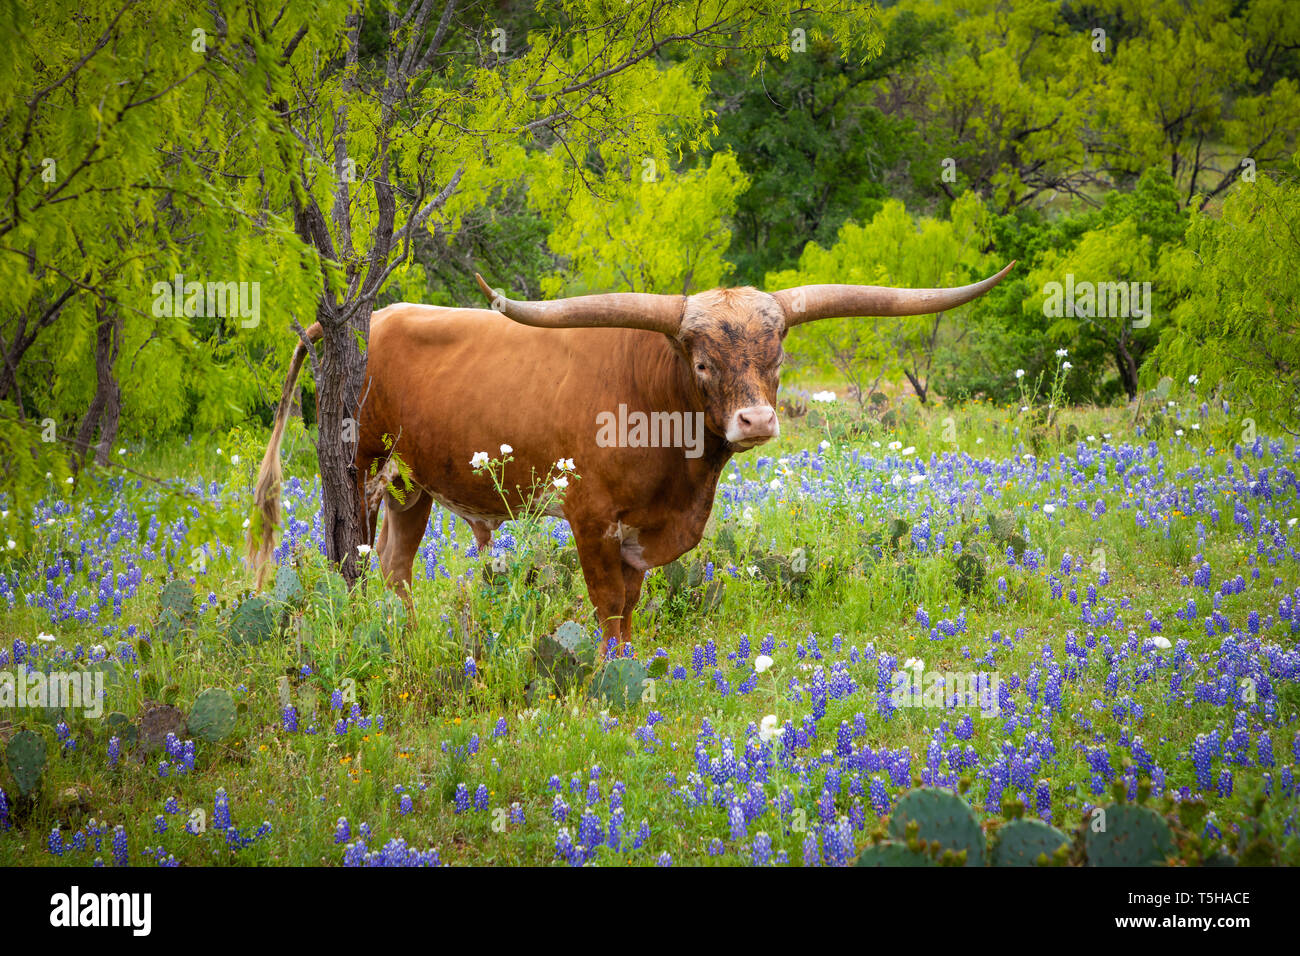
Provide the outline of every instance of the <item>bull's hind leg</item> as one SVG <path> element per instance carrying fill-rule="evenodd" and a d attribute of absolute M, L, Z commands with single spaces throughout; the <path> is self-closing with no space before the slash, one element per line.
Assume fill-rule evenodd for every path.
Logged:
<path fill-rule="evenodd" d="M 405 501 L 398 501 L 390 491 L 384 494 L 385 512 L 384 523 L 380 535 L 380 547 L 379 554 L 382 571 L 387 582 L 402 598 L 407 607 L 409 620 L 414 620 L 414 609 L 411 588 L 413 562 L 425 532 L 432 505 L 432 497 L 417 488 L 411 488 L 404 496 Z"/>

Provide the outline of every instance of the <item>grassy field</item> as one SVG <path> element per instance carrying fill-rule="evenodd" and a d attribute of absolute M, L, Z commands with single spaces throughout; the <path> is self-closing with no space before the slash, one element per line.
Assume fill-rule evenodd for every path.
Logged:
<path fill-rule="evenodd" d="M 69 511 L 53 492 L 36 519 L 42 547 L 3 569 L 0 672 L 88 670 L 105 674 L 103 716 L 0 706 L 7 738 L 24 726 L 42 736 L 49 754 L 42 781 L 25 800 L 10 770 L 1 770 L 0 864 L 399 864 L 714 865 L 848 863 L 887 833 L 891 808 L 915 784 L 962 791 L 988 834 L 1020 812 L 1079 835 L 1069 860 L 1080 863 L 1089 812 L 1115 798 L 1208 807 L 1180 836 L 1177 855 L 1192 863 L 1219 850 L 1254 861 L 1297 863 L 1295 764 L 1300 763 L 1296 444 L 1250 434 L 1249 424 L 1176 388 L 1155 414 L 1122 409 L 1072 409 L 1048 424 L 1042 407 L 937 409 L 887 403 L 862 416 L 837 401 L 785 422 L 779 443 L 736 458 L 725 474 L 708 535 L 679 569 L 653 571 L 633 624 L 633 646 L 613 650 L 650 668 L 628 707 L 538 678 L 535 647 L 565 621 L 591 621 L 564 524 L 545 519 L 516 522 L 498 533 L 491 558 L 476 554 L 467 525 L 436 511 L 416 565 L 416 622 L 408 629 L 372 571 L 362 592 L 340 597 L 319 554 L 312 464 L 301 434 L 287 470 L 288 533 L 278 553 L 305 593 L 274 608 L 278 629 L 264 642 L 236 642 L 232 615 L 250 588 L 237 544 L 198 541 L 184 520 L 159 524 L 128 490 Z M 262 436 L 253 433 L 176 448 L 127 448 L 139 468 L 203 481 L 207 494 L 241 511 Z M 185 715 L 206 687 L 228 690 L 236 704 L 234 730 L 214 743 L 146 700 L 173 703 Z M 159 589 L 174 576 L 195 585 L 193 627 L 160 628 Z M 947 690 L 980 674 L 993 695 L 975 703 L 933 690 L 936 672 Z M 924 691 L 900 704 L 894 689 L 902 672 Z"/>

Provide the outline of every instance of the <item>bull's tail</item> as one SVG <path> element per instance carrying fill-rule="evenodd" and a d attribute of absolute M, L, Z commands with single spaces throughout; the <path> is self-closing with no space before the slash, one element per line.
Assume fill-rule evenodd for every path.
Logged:
<path fill-rule="evenodd" d="M 292 404 L 294 387 L 307 355 L 307 346 L 300 341 L 295 349 L 283 388 L 268 446 L 259 470 L 254 493 L 254 507 L 259 520 L 250 523 L 247 545 L 247 556 L 259 589 L 264 585 L 275 546 L 275 532 L 282 520 L 281 499 L 282 471 L 280 455 L 284 433 Z M 321 326 L 316 322 L 305 331 L 308 341 L 317 342 L 322 336 Z"/>

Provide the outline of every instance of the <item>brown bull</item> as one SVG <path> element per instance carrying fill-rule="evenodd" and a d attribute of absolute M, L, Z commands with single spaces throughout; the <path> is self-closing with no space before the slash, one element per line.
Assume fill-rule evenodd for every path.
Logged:
<path fill-rule="evenodd" d="M 571 459 L 581 479 L 569 484 L 560 512 L 572 529 L 587 588 L 605 637 L 625 642 L 647 569 L 667 564 L 697 546 L 709 517 L 719 477 L 732 455 L 768 441 L 780 432 L 775 409 L 785 333 L 802 322 L 831 317 L 924 315 L 957 307 L 985 293 L 1004 278 L 1015 262 L 984 281 L 951 289 L 892 289 L 872 286 L 810 285 L 769 294 L 750 288 L 719 289 L 688 296 L 625 293 L 583 296 L 549 302 L 513 301 L 495 294 L 479 279 L 493 310 L 395 304 L 373 314 L 355 462 L 360 481 L 389 459 L 385 436 L 396 440 L 395 451 L 411 470 L 411 484 L 400 502 L 388 491 L 370 494 L 361 486 L 372 536 L 381 495 L 387 512 L 376 546 L 384 575 L 409 600 L 412 564 L 435 501 L 470 522 L 481 551 L 509 512 L 488 475 L 471 467 L 471 457 L 483 450 L 494 456 L 502 443 L 514 448 L 505 476 L 511 514 L 525 507 L 537 480 L 544 486 L 559 459 Z M 256 503 L 263 516 L 261 540 L 249 539 L 249 557 L 261 575 L 272 552 L 274 528 L 280 522 L 280 448 L 292 387 L 307 351 L 298 344 L 257 484 Z M 659 441 L 611 443 L 610 420 L 635 414 L 674 413 L 675 435 L 689 436 L 690 422 L 703 421 L 703 433 L 696 447 L 666 447 Z"/>

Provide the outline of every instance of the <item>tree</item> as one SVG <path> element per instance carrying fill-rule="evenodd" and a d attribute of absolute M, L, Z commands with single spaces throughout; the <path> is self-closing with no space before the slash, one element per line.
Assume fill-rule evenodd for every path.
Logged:
<path fill-rule="evenodd" d="M 1047 0 L 1032 0 L 1010 4 L 997 0 L 941 0 L 937 7 L 952 24 L 953 42 L 923 58 L 918 70 L 889 78 L 886 94 L 894 112 L 914 119 L 945 162 L 934 166 L 929 174 L 951 194 L 972 188 L 1002 212 L 1023 204 L 1048 201 L 1058 194 L 1085 196 L 1097 182 L 1096 170 L 1089 167 L 1083 134 L 1089 122 L 1090 92 L 1096 86 L 1099 63 L 1090 50 L 1087 34 L 1075 31 L 1064 21 L 1061 4 Z M 903 0 L 896 15 L 909 11 L 935 15 L 936 5 L 925 0 Z"/>
<path fill-rule="evenodd" d="M 800 259 L 797 269 L 769 274 L 766 285 L 770 289 L 817 283 L 843 283 L 919 287 L 936 287 L 965 284 L 991 274 L 993 259 L 982 251 L 988 240 L 989 214 L 975 193 L 964 193 L 953 204 L 949 220 L 925 218 L 915 222 L 899 201 L 889 200 L 867 224 L 845 223 L 829 250 L 810 242 Z M 853 353 L 867 360 L 884 358 L 886 374 L 897 372 L 906 377 L 922 404 L 928 401 L 935 356 L 947 341 L 965 336 L 965 327 L 942 313 L 909 317 L 836 319 L 814 324 L 805 335 L 824 353 Z"/>
<path fill-rule="evenodd" d="M 1162 169 L 1147 170 L 1132 193 L 1110 193 L 1102 209 L 1089 217 L 1090 226 L 1071 245 L 1046 251 L 1027 279 L 1031 293 L 1022 300 L 1023 313 L 1034 322 L 1044 322 L 1046 339 L 1068 347 L 1075 376 L 1096 384 L 1111 364 L 1128 399 L 1137 396 L 1140 367 L 1166 319 L 1171 298 L 1157 276 L 1157 264 L 1164 248 L 1180 242 L 1186 225 L 1172 177 Z"/>
<path fill-rule="evenodd" d="M 1242 4 L 1233 0 L 1204 0 L 1190 5 L 1166 0 L 1153 4 L 1136 0 L 1102 0 L 1096 6 L 1118 17 L 1123 26 L 1112 32 L 1098 99 L 1097 120 L 1090 150 L 1116 179 L 1133 178 L 1150 166 L 1164 165 L 1182 191 L 1184 205 L 1203 206 L 1229 188 L 1244 173 L 1284 162 L 1300 126 L 1300 89 L 1294 53 L 1300 48 L 1300 22 L 1281 0 L 1256 0 Z"/>
<path fill-rule="evenodd" d="M 786 60 L 767 63 L 755 78 L 746 58 L 731 55 L 713 72 L 711 104 L 717 113 L 718 135 L 710 148 L 734 152 L 750 185 L 739 198 L 730 255 L 742 284 L 760 285 L 767 272 L 791 268 L 809 240 L 828 246 L 845 220 L 870 218 L 889 194 L 911 203 L 913 197 L 944 198 L 934 174 L 943 154 L 935 155 L 906 116 L 890 114 L 875 92 L 884 78 L 911 74 L 922 55 L 941 49 L 950 39 L 949 20 L 931 12 L 885 11 L 882 53 L 862 64 L 842 57 L 830 42 L 804 42 Z"/>
<path fill-rule="evenodd" d="M 1261 176 L 1253 183 L 1240 182 L 1229 191 L 1220 217 L 1196 212 L 1187 231 L 1188 245 L 1169 248 L 1160 263 L 1160 276 L 1179 296 L 1152 356 L 1150 376 L 1168 373 L 1183 382 L 1195 374 L 1203 388 L 1217 389 L 1243 414 L 1263 425 L 1276 425 L 1292 435 L 1300 434 L 1300 279 L 1295 266 L 1300 256 L 1300 157 L 1296 156 L 1289 176 Z"/>

